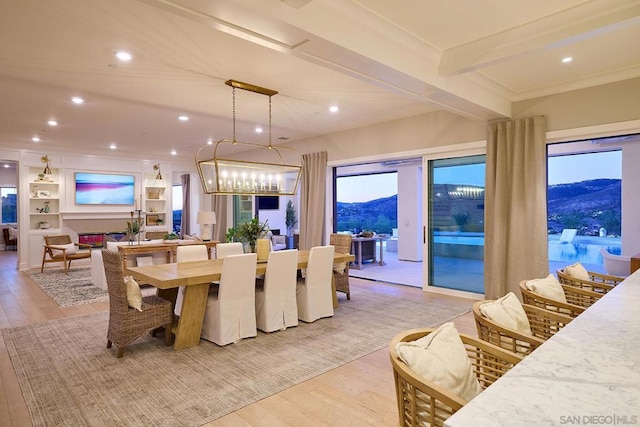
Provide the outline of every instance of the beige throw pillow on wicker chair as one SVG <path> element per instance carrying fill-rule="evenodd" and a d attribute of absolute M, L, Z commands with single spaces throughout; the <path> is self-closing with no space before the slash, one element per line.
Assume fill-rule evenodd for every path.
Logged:
<path fill-rule="evenodd" d="M 127 299 L 129 307 L 133 308 L 139 311 L 142 311 L 142 295 L 139 284 L 137 282 L 132 276 L 125 276 L 124 281 L 125 279 L 126 291 Z"/>
<path fill-rule="evenodd" d="M 453 323 L 449 322 L 442 325 L 430 334 L 411 342 L 401 342 L 397 344 L 396 349 L 399 357 L 415 373 L 463 398 L 468 401 L 472 399 L 480 393 L 482 389 L 473 370 L 464 345 Z"/>
<path fill-rule="evenodd" d="M 588 272 L 582 264 L 578 262 L 564 268 L 564 272 L 570 276 L 582 280 L 591 280 L 590 276 Z"/>
<path fill-rule="evenodd" d="M 532 292 L 547 298 L 566 303 L 567 301 L 563 288 L 557 279 L 553 274 L 549 274 L 546 278 L 529 280 L 525 284 L 526 288 Z"/>
<path fill-rule="evenodd" d="M 494 301 L 480 305 L 479 309 L 482 315 L 499 325 L 507 329 L 514 330 L 522 334 L 532 336 L 530 324 L 527 316 L 520 302 L 514 293 L 511 292 L 506 295 Z"/>

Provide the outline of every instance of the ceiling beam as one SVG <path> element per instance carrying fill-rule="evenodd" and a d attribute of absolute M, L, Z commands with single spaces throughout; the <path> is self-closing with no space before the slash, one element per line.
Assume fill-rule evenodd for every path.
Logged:
<path fill-rule="evenodd" d="M 526 24 L 462 45 L 443 51 L 438 72 L 443 76 L 459 75 L 527 55 L 533 55 L 542 51 L 568 45 L 609 32 L 615 31 L 633 25 L 640 25 L 640 2 L 624 0 L 596 0 Z"/>

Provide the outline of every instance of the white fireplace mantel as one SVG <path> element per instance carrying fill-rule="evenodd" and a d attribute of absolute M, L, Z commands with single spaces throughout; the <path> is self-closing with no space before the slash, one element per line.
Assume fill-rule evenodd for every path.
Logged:
<path fill-rule="evenodd" d="M 60 212 L 60 214 L 64 220 L 86 220 L 109 219 L 131 219 L 131 211 L 103 212 L 105 211 L 97 212 L 91 212 L 83 211 L 71 212 Z"/>

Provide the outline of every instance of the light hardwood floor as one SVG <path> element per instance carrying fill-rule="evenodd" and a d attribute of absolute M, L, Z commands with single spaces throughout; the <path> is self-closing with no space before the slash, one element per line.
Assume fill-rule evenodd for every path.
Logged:
<path fill-rule="evenodd" d="M 300 426 L 304 425 L 325 426 L 396 426 L 398 421 L 392 370 L 387 349 L 383 348 L 368 355 L 309 380 L 206 424 L 208 426 Z M 5 328 L 108 310 L 108 303 L 99 303 L 60 308 L 25 274 L 16 271 L 16 252 L 0 251 L 0 328 Z M 0 338 L 0 423 L 3 427 L 16 426 L 31 426 L 31 420 L 4 342 Z M 386 294 L 391 298 L 398 296 L 420 299 L 470 308 L 474 300 L 427 293 L 420 289 L 350 278 L 352 288 L 365 287 Z M 459 331 L 477 337 L 473 316 L 470 312 L 453 320 Z M 344 300 L 343 294 L 339 294 L 340 301 Z"/>

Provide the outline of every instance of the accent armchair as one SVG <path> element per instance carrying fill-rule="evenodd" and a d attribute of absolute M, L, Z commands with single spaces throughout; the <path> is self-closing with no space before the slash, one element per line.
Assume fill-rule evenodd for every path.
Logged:
<path fill-rule="evenodd" d="M 64 266 L 65 275 L 70 267 L 71 261 L 75 260 L 91 258 L 91 254 L 92 246 L 88 244 L 73 243 L 69 235 L 54 235 L 52 236 L 44 236 L 45 243 L 43 250 L 43 256 L 41 269 L 41 273 L 43 272 L 45 264 L 48 263 L 62 262 Z"/>

